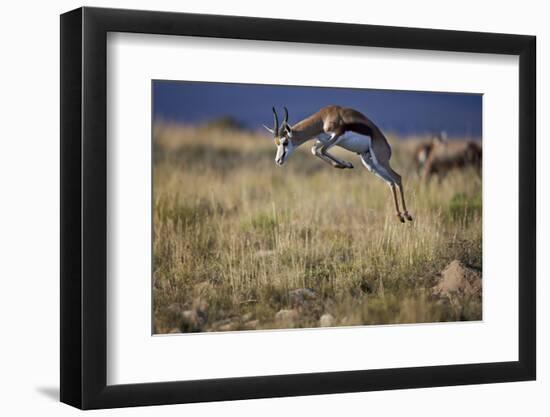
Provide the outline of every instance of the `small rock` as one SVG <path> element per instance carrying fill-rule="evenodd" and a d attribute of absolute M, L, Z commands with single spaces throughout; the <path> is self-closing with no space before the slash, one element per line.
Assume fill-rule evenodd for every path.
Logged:
<path fill-rule="evenodd" d="M 241 319 L 243 322 L 247 322 L 251 320 L 253 316 L 253 314 L 249 312 L 250 313 L 247 313 L 241 316 Z"/>
<path fill-rule="evenodd" d="M 347 316 L 343 317 L 340 321 L 340 325 L 343 326 L 349 326 L 362 325 L 363 323 L 360 316 L 356 314 L 352 314 L 351 316 Z"/>
<path fill-rule="evenodd" d="M 219 327 L 218 330 L 223 332 L 232 331 L 236 329 L 237 328 L 237 324 L 232 322 L 227 324 L 226 324 Z"/>
<path fill-rule="evenodd" d="M 441 273 L 441 277 L 437 285 L 432 288 L 433 294 L 441 296 L 450 296 L 454 294 L 474 296 L 481 298 L 482 284 L 482 280 L 480 272 L 463 264 L 463 263 L 458 260 L 453 260 Z"/>
<path fill-rule="evenodd" d="M 330 314 L 326 313 L 321 316 L 319 323 L 321 327 L 333 327 L 335 324 L 335 320 L 333 316 Z"/>
<path fill-rule="evenodd" d="M 259 320 L 257 318 L 256 320 L 252 320 L 248 321 L 244 324 L 245 329 L 250 330 L 256 330 L 259 324 Z"/>
<path fill-rule="evenodd" d="M 211 327 L 214 329 L 218 329 L 222 326 L 226 325 L 232 322 L 232 320 L 230 319 L 225 319 L 217 321 L 213 323 L 212 323 Z"/>
<path fill-rule="evenodd" d="M 294 323 L 299 317 L 299 312 L 294 309 L 282 309 L 276 313 L 275 318 L 279 323 L 283 323 L 290 326 L 294 325 Z"/>
<path fill-rule="evenodd" d="M 299 288 L 301 289 L 296 289 L 289 292 L 290 304 L 294 307 L 299 307 L 304 305 L 311 301 L 315 300 L 317 298 L 317 294 L 312 289 L 306 288 Z"/>

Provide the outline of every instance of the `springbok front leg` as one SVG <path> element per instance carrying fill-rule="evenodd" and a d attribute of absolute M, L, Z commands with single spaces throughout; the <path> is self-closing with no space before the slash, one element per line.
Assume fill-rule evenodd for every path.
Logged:
<path fill-rule="evenodd" d="M 318 157 L 332 166 L 336 168 L 342 169 L 349 168 L 350 170 L 354 166 L 350 163 L 339 159 L 330 154 L 326 151 L 323 152 L 323 148 L 325 144 L 319 140 L 317 140 L 311 149 L 312 154 Z"/>
<path fill-rule="evenodd" d="M 321 149 L 322 143 L 321 141 L 316 141 L 314 145 L 313 145 L 311 149 L 311 153 L 315 156 L 316 156 L 325 162 L 336 168 L 342 169 L 346 167 L 343 164 L 335 162 L 335 161 L 328 158 L 328 157 L 321 153 Z"/>
<path fill-rule="evenodd" d="M 320 150 L 323 155 L 329 158 L 339 164 L 344 166 L 346 168 L 352 169 L 354 165 L 349 162 L 341 160 L 335 157 L 328 152 L 329 149 L 338 144 L 339 141 L 343 138 L 342 134 L 338 133 L 332 133 L 330 138 L 327 142 L 323 143 Z"/>
<path fill-rule="evenodd" d="M 327 157 L 331 162 L 330 162 L 334 167 L 339 168 L 346 168 L 350 169 L 354 166 L 349 162 L 341 160 L 337 158 L 333 155 L 328 152 L 329 149 L 337 144 L 342 138 L 342 134 L 333 133 L 327 141 L 323 142 L 319 140 L 317 141 L 311 151 L 317 156 L 326 161 L 327 161 Z"/>

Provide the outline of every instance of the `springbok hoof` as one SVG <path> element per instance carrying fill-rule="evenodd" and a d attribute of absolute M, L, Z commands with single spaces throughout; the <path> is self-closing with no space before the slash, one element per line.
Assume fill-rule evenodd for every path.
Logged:
<path fill-rule="evenodd" d="M 403 216 L 399 213 L 398 215 L 397 213 L 397 216 L 401 223 L 405 223 L 405 220 Z"/>
<path fill-rule="evenodd" d="M 404 213 L 405 218 L 409 221 L 413 221 L 413 217 L 407 212 Z"/>

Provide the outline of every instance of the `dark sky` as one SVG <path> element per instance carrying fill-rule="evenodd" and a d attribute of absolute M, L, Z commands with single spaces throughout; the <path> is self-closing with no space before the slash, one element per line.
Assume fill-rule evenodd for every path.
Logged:
<path fill-rule="evenodd" d="M 289 120 L 292 125 L 330 103 L 354 108 L 362 112 L 384 131 L 406 135 L 432 133 L 444 130 L 451 136 L 481 137 L 482 127 L 482 95 L 474 94 L 441 93 L 362 89 L 280 86 L 270 85 L 170 81 L 157 80 L 153 82 L 153 112 L 155 118 L 192 124 L 202 123 L 219 117 L 230 116 L 251 129 L 260 128 L 262 123 L 271 126 L 272 122 L 271 106 L 276 106 L 282 118 L 282 106 L 286 105 L 290 115 Z"/>

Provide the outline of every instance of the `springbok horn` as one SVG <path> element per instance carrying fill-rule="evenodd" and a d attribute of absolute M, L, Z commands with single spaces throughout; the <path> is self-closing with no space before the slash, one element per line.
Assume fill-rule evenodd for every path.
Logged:
<path fill-rule="evenodd" d="M 274 127 L 273 132 L 275 137 L 276 137 L 279 131 L 279 122 L 278 117 L 276 111 L 274 107 L 272 107 L 272 109 L 274 117 Z"/>
<path fill-rule="evenodd" d="M 281 131 L 280 134 L 282 134 L 284 129 L 288 124 L 288 111 L 286 107 L 283 107 L 284 111 L 284 119 L 281 127 Z"/>

